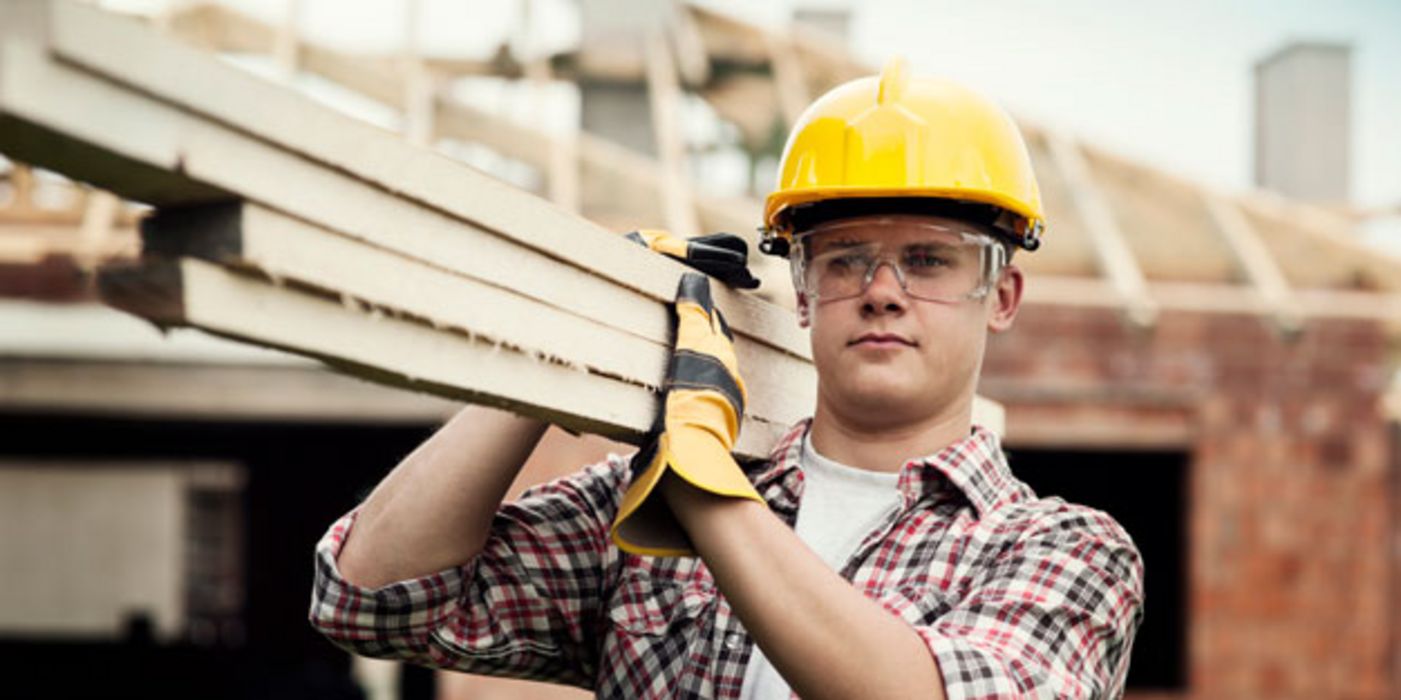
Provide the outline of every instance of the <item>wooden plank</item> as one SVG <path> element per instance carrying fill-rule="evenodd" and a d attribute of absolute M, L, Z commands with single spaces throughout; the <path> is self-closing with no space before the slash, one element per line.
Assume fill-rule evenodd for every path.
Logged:
<path fill-rule="evenodd" d="M 1297 332 L 1303 324 L 1298 307 L 1284 275 L 1275 262 L 1272 253 L 1234 202 L 1228 201 L 1220 195 L 1203 190 L 1201 194 L 1216 228 L 1230 249 L 1237 265 L 1263 299 L 1280 330 L 1286 333 Z"/>
<path fill-rule="evenodd" d="M 629 193 L 626 197 L 610 196 L 605 198 L 625 208 L 619 213 L 632 217 L 632 227 L 662 224 L 655 204 L 661 200 L 661 168 L 657 161 L 584 131 L 560 138 L 459 101 L 449 94 L 439 94 L 434 120 L 436 134 L 441 137 L 485 144 L 504 155 L 525 162 L 549 173 L 549 198 L 568 213 L 581 213 L 580 202 L 604 200 L 599 193 Z M 301 45 L 303 70 L 394 108 L 406 110 L 402 86 L 394 62 L 381 57 L 350 54 L 303 40 Z M 211 34 L 221 41 L 216 47 L 232 51 L 261 51 L 259 42 L 244 37 L 259 28 L 270 36 L 273 28 L 221 6 L 200 6 L 189 22 L 175 25 L 178 35 L 192 42 Z M 763 206 L 758 201 L 718 201 L 695 192 L 694 201 L 704 230 L 724 230 L 748 236 Z M 442 73 L 450 70 L 431 60 L 428 66 Z M 238 30 L 210 31 L 208 23 L 224 29 L 231 24 Z M 532 79 L 533 66 L 527 66 L 526 77 Z M 773 278 L 784 281 L 785 270 Z M 759 259 L 756 264 L 767 264 L 769 260 Z"/>
<path fill-rule="evenodd" d="M 666 309 L 675 288 L 662 298 L 650 298 L 560 258 L 523 246 L 345 176 L 138 95 L 48 61 L 18 46 L 6 46 L 0 81 L 0 110 L 20 113 L 79 142 L 105 144 L 113 156 L 138 160 L 218 187 L 212 190 L 232 192 L 358 238 L 496 285 L 509 286 L 519 278 L 551 281 L 532 287 L 548 301 L 575 313 L 609 322 L 619 318 L 624 329 L 663 342 L 668 332 Z M 717 287 L 717 296 L 741 301 L 724 309 L 743 343 L 756 341 L 805 360 L 806 344 L 789 312 Z M 69 173 L 82 180 L 113 171 L 138 175 L 134 183 L 106 177 L 99 184 L 127 197 L 143 191 L 144 172 L 113 167 L 95 155 L 73 164 Z M 627 253 L 641 255 L 644 266 L 686 269 L 611 234 L 602 234 L 601 243 L 619 243 Z M 757 329 L 765 324 L 777 327 L 772 334 Z M 0 133 L 0 149 L 12 145 Z M 121 114 L 121 119 L 98 118 L 105 114 Z M 183 197 L 157 204 L 182 204 Z M 596 229 L 583 234 L 599 239 Z M 43 90 L 25 88 L 43 84 Z"/>
<path fill-rule="evenodd" d="M 185 211 L 163 211 L 144 225 L 147 252 L 164 255 L 196 255 L 215 262 L 253 269 L 278 281 L 312 286 L 330 296 L 494 343 L 518 352 L 654 389 L 662 384 L 670 351 L 669 338 L 647 339 L 516 293 L 513 289 L 478 282 L 388 251 L 371 247 L 255 205 L 224 205 Z M 815 403 L 815 376 L 810 364 L 757 345 L 743 343 L 736 351 L 750 389 L 749 413 L 770 423 L 789 424 L 809 415 Z"/>
<path fill-rule="evenodd" d="M 369 245 L 255 204 L 236 203 L 193 208 L 160 210 L 142 224 L 144 251 L 149 255 L 192 256 L 229 266 L 253 270 L 275 280 L 301 283 L 333 295 L 341 295 L 376 308 L 393 310 L 437 327 L 462 332 L 530 354 L 552 355 L 562 362 L 652 388 L 658 387 L 666 365 L 664 338 L 649 339 L 521 294 L 510 287 L 484 282 L 392 251 Z M 573 344 L 568 353 L 557 353 L 561 339 Z M 536 281 L 524 276 L 514 280 L 520 288 Z"/>
<path fill-rule="evenodd" d="M 479 246 L 513 245 L 507 253 L 546 272 L 563 304 L 596 305 L 595 319 L 626 318 L 628 324 L 656 319 L 651 330 L 662 338 L 666 335 L 665 305 L 593 275 L 562 258 L 515 244 L 432 209 L 418 205 L 338 171 L 308 161 L 275 146 L 168 105 L 147 95 L 52 61 L 32 42 L 7 40 L 0 47 L 0 110 L 7 120 L 65 149 L 80 147 L 84 157 L 64 162 L 76 177 L 109 180 L 120 193 L 141 190 L 162 203 L 184 203 L 239 194 L 273 206 L 347 234 L 438 265 L 453 264 L 470 267 Z M 771 337 L 752 335 L 739 343 L 742 356 L 747 345 L 802 360 L 798 354 L 776 346 Z M 636 308 L 636 313 L 619 313 L 618 307 L 597 297 L 610 295 L 598 282 L 628 293 L 612 297 Z M 522 264 L 500 266 L 501 255 L 483 257 L 494 261 L 495 275 L 519 274 Z M 623 250 L 638 252 L 651 267 L 673 265 L 627 243 Z M 573 283 L 598 292 L 583 293 L 558 277 L 574 269 Z M 776 319 L 791 322 L 791 314 L 759 308 Z M 152 174 L 165 178 L 157 188 L 146 185 Z M 785 396 L 797 406 L 803 405 L 790 388 Z M 752 387 L 763 384 L 762 373 L 750 377 Z M 12 138 L 18 131 L 5 130 L 0 140 Z M 257 341 L 287 348 L 276 339 Z M 740 319 L 748 302 L 740 296 Z M 478 275 L 490 276 L 493 271 L 476 269 Z M 53 154 L 38 148 L 34 151 L 51 158 Z M 463 235 L 477 236 L 469 246 Z M 629 296 L 643 301 L 626 302 Z"/>
<path fill-rule="evenodd" d="M 51 49 L 66 60 L 185 108 L 362 179 L 388 191 L 471 222 L 551 256 L 645 293 L 655 300 L 670 300 L 684 266 L 656 259 L 650 252 L 610 234 L 539 199 L 433 152 L 408 146 L 396 137 L 247 74 L 131 20 L 65 0 L 47 4 Z M 720 289 L 715 297 L 736 331 L 806 358 L 806 340 L 788 312 L 747 295 Z"/>
<path fill-rule="evenodd" d="M 1048 134 L 1047 142 L 1055 161 L 1062 171 L 1068 184 L 1073 201 L 1085 225 L 1085 229 L 1092 242 L 1102 274 L 1109 279 L 1117 297 L 1123 305 L 1127 319 L 1137 326 L 1152 326 L 1157 312 L 1156 305 L 1148 293 L 1146 280 L 1131 252 L 1107 202 L 1097 186 L 1077 143 L 1065 134 Z"/>
<path fill-rule="evenodd" d="M 539 417 L 566 428 L 636 443 L 650 427 L 656 408 L 655 395 L 648 389 L 536 358 L 465 334 L 450 333 L 394 316 L 371 314 L 356 306 L 343 304 L 235 273 L 208 262 L 183 258 L 147 261 L 138 266 L 105 269 L 99 280 L 104 297 L 117 307 L 163 324 L 195 326 L 223 336 L 320 358 L 339 369 L 380 382 L 464 401 L 495 406 Z M 746 456 L 763 456 L 784 428 L 748 417 L 736 452 Z"/>
<path fill-rule="evenodd" d="M 430 211 L 407 205 L 387 193 L 321 169 L 258 142 L 245 140 L 218 129 L 201 130 L 199 121 L 185 117 L 185 121 L 167 122 L 162 134 L 195 136 L 186 147 L 157 143 L 148 156 L 171 168 L 180 167 L 193 176 L 227 181 L 231 186 L 309 217 L 332 211 L 331 221 L 353 237 L 499 287 L 525 286 L 544 301 L 578 315 L 600 320 L 657 343 L 668 343 L 669 331 L 666 306 L 585 271 Z M 815 405 L 811 380 L 789 384 L 785 378 L 803 374 L 804 359 L 741 335 L 736 350 L 751 369 L 749 379 L 753 387 L 801 412 Z M 85 101 L 108 87 L 97 81 L 65 80 L 66 70 L 59 66 L 47 66 L 53 71 L 36 77 L 50 88 L 43 92 L 25 92 L 29 95 L 61 98 L 46 114 L 56 119 L 118 110 L 148 124 L 163 124 L 163 113 L 129 94 L 115 104 Z M 120 132 L 104 132 L 105 120 L 95 120 L 97 128 L 83 132 L 87 138 L 127 147 Z M 84 99 L 66 102 L 65 95 Z M 6 60 L 4 69 L 16 65 Z"/>

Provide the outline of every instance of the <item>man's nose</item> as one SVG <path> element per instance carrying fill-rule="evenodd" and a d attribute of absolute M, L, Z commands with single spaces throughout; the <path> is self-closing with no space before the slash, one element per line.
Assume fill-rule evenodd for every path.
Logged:
<path fill-rule="evenodd" d="M 879 261 L 871 279 L 863 294 L 862 311 L 867 313 L 903 312 L 907 306 L 908 299 L 901 284 L 894 264 L 887 261 Z"/>

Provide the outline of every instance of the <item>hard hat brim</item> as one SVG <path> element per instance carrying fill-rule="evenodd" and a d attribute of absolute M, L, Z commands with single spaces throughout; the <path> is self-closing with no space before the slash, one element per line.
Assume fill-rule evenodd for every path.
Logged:
<path fill-rule="evenodd" d="M 1038 224 L 1044 226 L 1037 212 L 1030 210 L 1024 202 L 991 189 L 957 188 L 877 188 L 862 186 L 837 186 L 831 187 L 787 190 L 775 193 L 766 200 L 764 222 L 766 227 L 781 235 L 791 234 L 785 222 L 785 214 L 794 207 L 805 204 L 823 201 L 862 198 L 924 198 L 991 205 L 1012 213 L 1023 220 L 1022 233 Z"/>

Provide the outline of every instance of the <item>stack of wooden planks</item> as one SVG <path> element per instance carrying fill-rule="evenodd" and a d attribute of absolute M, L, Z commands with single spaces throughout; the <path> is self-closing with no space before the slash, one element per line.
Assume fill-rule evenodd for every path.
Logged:
<path fill-rule="evenodd" d="M 535 415 L 567 428 L 634 442 L 651 426 L 669 352 L 669 305 L 684 267 L 469 167 L 342 114 L 163 35 L 140 22 L 68 0 L 0 0 L 0 152 L 157 207 L 143 226 L 144 249 L 141 263 L 103 270 L 99 282 L 105 301 L 164 326 L 193 326 L 215 334 L 311 356 L 365 378 Z M 817 388 L 806 339 L 789 311 L 715 284 L 717 300 L 734 330 L 750 398 L 737 453 L 763 456 L 786 425 L 812 412 Z M 983 420 L 996 423 L 996 408 L 982 403 Z"/>

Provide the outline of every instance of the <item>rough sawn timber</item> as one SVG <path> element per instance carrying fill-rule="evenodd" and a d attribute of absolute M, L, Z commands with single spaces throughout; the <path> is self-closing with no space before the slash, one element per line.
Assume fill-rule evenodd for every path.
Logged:
<path fill-rule="evenodd" d="M 381 276 L 390 280 L 432 269 L 433 284 L 498 291 L 525 308 L 555 307 L 551 313 L 578 328 L 598 326 L 600 337 L 629 334 L 652 346 L 650 357 L 600 359 L 561 333 L 557 347 L 535 347 L 541 335 L 513 339 L 500 327 L 485 332 L 439 308 L 405 308 L 401 299 L 343 304 L 338 299 L 371 300 L 394 285 L 375 287 L 361 275 L 331 281 L 280 270 L 292 259 L 286 251 L 261 260 L 218 259 L 227 269 L 189 258 L 153 259 L 138 268 L 108 271 L 103 286 L 115 304 L 164 324 L 180 324 L 313 356 L 371 378 L 533 413 L 575 429 L 633 440 L 650 425 L 669 331 L 666 308 L 681 268 L 530 195 L 254 77 L 133 22 L 75 3 L 9 2 L 0 6 L 0 83 L 0 150 L 162 208 L 243 201 L 270 221 L 322 237 L 303 252 L 309 260 L 326 240 L 365 259 L 393 259 Z M 719 288 L 716 299 L 739 335 L 737 344 L 751 389 L 751 409 L 739 451 L 761 456 L 785 422 L 812 410 L 816 389 L 804 336 L 786 310 Z M 995 409 L 981 401 L 982 420 L 997 426 Z M 448 368 L 445 357 L 485 359 Z M 216 259 L 209 252 L 176 245 L 176 251 Z M 533 312 L 517 320 L 526 325 L 539 319 Z M 518 283 L 549 278 L 551 284 Z M 358 343 L 362 332 L 376 342 Z"/>

